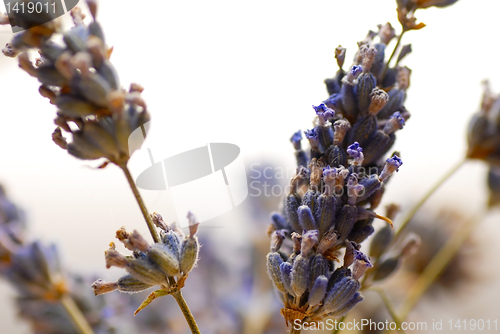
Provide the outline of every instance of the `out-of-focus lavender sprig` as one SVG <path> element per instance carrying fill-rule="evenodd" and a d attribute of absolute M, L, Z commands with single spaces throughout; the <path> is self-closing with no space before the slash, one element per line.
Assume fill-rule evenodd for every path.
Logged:
<path fill-rule="evenodd" d="M 75 282 L 65 274 L 60 265 L 58 252 L 54 245 L 45 246 L 39 241 L 28 241 L 23 214 L 7 197 L 4 190 L 0 185 L 0 275 L 8 281 L 15 289 L 17 293 L 16 303 L 21 317 L 29 321 L 35 333 L 80 333 L 82 329 L 87 333 L 105 333 L 106 325 L 98 314 L 96 317 L 96 307 L 92 302 L 83 298 L 72 290 Z M 75 327 L 75 320 L 68 309 L 68 305 L 79 309 L 80 312 L 87 320 Z"/>
<path fill-rule="evenodd" d="M 492 207 L 500 204 L 500 109 L 500 97 L 492 92 L 488 80 L 484 84 L 484 91 L 479 111 L 475 113 L 469 123 L 468 130 L 468 144 L 467 159 L 478 159 L 486 162 L 489 166 L 489 171 L 487 181 L 490 194 L 488 205 Z"/>

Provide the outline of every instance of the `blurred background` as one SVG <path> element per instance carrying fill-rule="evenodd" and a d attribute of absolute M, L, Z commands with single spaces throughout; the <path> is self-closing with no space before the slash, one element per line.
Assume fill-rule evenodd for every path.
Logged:
<path fill-rule="evenodd" d="M 124 1 L 101 1 L 98 18 L 104 29 L 108 45 L 115 47 L 111 58 L 126 88 L 132 82 L 141 83 L 152 118 L 152 128 L 148 142 L 155 146 L 158 160 L 210 142 L 229 142 L 240 146 L 250 182 L 266 167 L 270 184 L 286 184 L 295 166 L 294 151 L 289 139 L 293 132 L 310 128 L 314 114 L 312 107 L 328 97 L 323 80 L 337 72 L 334 51 L 339 44 L 347 48 L 347 59 L 352 59 L 357 48 L 356 42 L 363 40 L 369 29 L 376 30 L 378 25 L 389 21 L 399 34 L 395 0 L 316 1 L 307 3 L 296 1 Z M 76 273 L 113 280 L 121 276 L 121 269 L 105 269 L 104 252 L 118 228 L 136 229 L 148 236 L 147 229 L 122 173 L 114 165 L 97 171 L 98 163 L 78 161 L 52 143 L 51 136 L 56 109 L 37 93 L 39 82 L 18 68 L 16 59 L 0 57 L 0 86 L 2 119 L 0 123 L 0 180 L 12 200 L 25 210 L 31 236 L 44 242 L 57 244 L 65 268 Z M 411 84 L 405 104 L 412 115 L 404 130 L 400 131 L 394 149 L 401 151 L 404 164 L 386 191 L 383 204 L 397 202 L 405 211 L 465 153 L 467 124 L 473 112 L 478 111 L 482 90 L 481 81 L 489 77 L 494 91 L 500 91 L 500 63 L 495 60 L 500 51 L 500 45 L 495 43 L 497 14 L 500 2 L 461 0 L 450 8 L 421 10 L 415 16 L 428 27 L 405 34 L 403 44 L 412 43 L 413 51 L 402 63 L 412 69 Z M 249 333 L 284 333 L 284 322 L 279 313 L 279 303 L 271 291 L 265 268 L 265 254 L 269 251 L 266 230 L 269 214 L 277 209 L 280 198 L 271 194 L 257 196 L 250 189 L 250 195 L 242 205 L 209 223 L 220 227 L 200 228 L 202 245 L 200 267 L 192 272 L 184 289 L 187 301 L 200 321 L 203 333 Z M 469 255 L 461 257 L 463 270 L 474 275 L 451 274 L 462 283 L 426 297 L 417 306 L 409 320 L 436 319 L 498 319 L 500 271 L 497 265 L 499 212 L 493 210 L 471 237 Z M 470 161 L 422 208 L 420 218 L 433 231 L 442 212 L 453 212 L 443 233 L 449 233 L 465 218 L 475 215 L 484 208 L 487 198 L 485 164 Z M 0 321 L 3 333 L 29 333 L 29 327 L 17 318 L 13 300 L 15 293 L 0 279 Z M 168 296 L 129 321 L 147 321 L 148 311 L 158 310 L 157 318 L 168 312 L 169 330 L 160 325 L 150 333 L 183 333 L 186 329 L 176 307 Z M 175 216 L 164 192 L 144 192 L 148 208 L 172 220 Z M 397 275 L 386 284 L 395 296 L 403 294 L 411 279 Z M 378 296 L 368 292 L 365 304 L 356 317 L 368 317 L 369 309 L 377 308 Z M 140 152 L 130 160 L 134 176 L 141 171 L 145 156 Z M 0 27 L 0 45 L 7 43 L 13 35 L 7 27 Z M 439 241 L 422 238 L 424 250 Z M 209 309 L 212 301 L 221 299 L 220 307 Z M 142 300 L 136 297 L 127 317 Z"/>

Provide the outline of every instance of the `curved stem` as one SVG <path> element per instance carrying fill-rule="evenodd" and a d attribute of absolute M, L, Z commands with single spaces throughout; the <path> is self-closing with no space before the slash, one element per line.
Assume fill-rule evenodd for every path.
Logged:
<path fill-rule="evenodd" d="M 467 161 L 464 158 L 455 165 L 441 178 L 438 181 L 426 194 L 410 209 L 404 218 L 399 229 L 396 234 L 394 240 L 398 240 L 402 233 L 408 225 L 411 220 L 415 214 L 420 208 L 435 191 L 447 180 Z"/>
<path fill-rule="evenodd" d="M 446 266 L 453 258 L 457 252 L 473 231 L 478 223 L 482 221 L 482 214 L 477 218 L 472 218 L 464 224 L 464 226 L 456 230 L 454 234 L 449 239 L 445 245 L 441 248 L 426 267 L 408 294 L 409 296 L 404 304 L 403 308 L 400 315 L 400 320 L 404 321 L 410 312 L 424 293 L 432 283 L 441 273 Z"/>
<path fill-rule="evenodd" d="M 171 294 L 174 297 L 178 304 L 189 326 L 192 333 L 195 334 L 201 334 L 196 322 L 180 290 Z"/>
<path fill-rule="evenodd" d="M 338 325 L 334 330 L 332 333 L 332 334 L 336 334 L 340 333 L 340 326 Z M 345 315 L 343 316 L 342 316 L 338 322 L 339 324 L 343 322 L 344 322 L 344 321 L 346 317 Z"/>
<path fill-rule="evenodd" d="M 124 173 L 131 188 L 135 198 L 140 208 L 146 222 L 149 230 L 155 243 L 159 243 L 161 241 L 155 226 L 151 219 L 150 215 L 140 194 L 138 189 L 128 168 L 126 164 L 118 165 Z"/>
<path fill-rule="evenodd" d="M 87 321 L 74 301 L 69 295 L 65 294 L 60 300 L 63 306 L 69 315 L 75 327 L 80 334 L 94 334 L 93 330 Z"/>
<path fill-rule="evenodd" d="M 402 323 L 400 319 L 397 315 L 392 304 L 387 295 L 385 291 L 379 288 L 371 288 L 371 289 L 379 294 L 386 307 L 397 327 L 400 333 L 404 334 L 404 330 L 402 328 Z"/>

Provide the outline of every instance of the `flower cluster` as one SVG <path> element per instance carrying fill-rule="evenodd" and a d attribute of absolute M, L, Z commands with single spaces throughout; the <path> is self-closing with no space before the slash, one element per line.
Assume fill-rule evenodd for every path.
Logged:
<path fill-rule="evenodd" d="M 386 46 L 395 35 L 391 25 L 383 25 L 377 33 L 370 32 L 364 41 L 360 42 L 354 65 L 348 71 L 344 71 L 345 49 L 340 47 L 335 50 L 339 70 L 334 78 L 325 80 L 330 97 L 320 105 L 313 107 L 317 116 L 314 128 L 303 133 L 310 143 L 310 153 L 302 150 L 300 130 L 292 136 L 291 141 L 295 149 L 298 166 L 296 176 L 292 178 L 290 192 L 286 195 L 282 213 L 273 214 L 269 232 L 271 236 L 271 251 L 267 256 L 268 273 L 280 293 L 284 306 L 281 312 L 287 322 L 302 321 L 319 321 L 326 316 L 341 317 L 363 299 L 359 292 L 360 286 L 359 280 L 372 265 L 369 258 L 360 251 L 360 244 L 374 232 L 372 224 L 374 218 L 383 219 L 392 225 L 391 220 L 377 214 L 373 211 L 379 204 L 390 176 L 403 164 L 397 153 L 384 161 L 384 157 L 395 142 L 395 133 L 403 127 L 410 115 L 403 105 L 409 83 L 410 70 L 402 67 L 387 68 L 384 54 Z M 345 248 L 342 266 L 335 265 Z M 401 51 L 400 58 L 409 52 L 407 48 Z M 374 41 L 378 35 L 379 42 Z"/>
<path fill-rule="evenodd" d="M 118 165 L 126 164 L 132 151 L 140 146 L 129 148 L 129 135 L 150 120 L 145 101 L 140 97 L 143 89 L 140 85 L 132 84 L 127 92 L 121 86 L 115 69 L 109 60 L 112 50 L 107 47 L 101 26 L 95 20 L 97 9 L 95 2 L 88 0 L 88 4 L 94 20 L 87 26 L 84 22 L 85 16 L 77 6 L 71 12 L 75 26 L 66 31 L 62 31 L 57 19 L 38 26 L 39 16 L 20 11 L 9 16 L 11 25 L 28 29 L 15 35 L 13 39 L 3 50 L 4 55 L 11 57 L 18 56 L 19 66 L 32 76 L 37 78 L 41 84 L 39 92 L 58 108 L 56 123 L 57 127 L 52 136 L 55 143 L 77 158 L 88 160 L 103 158 Z M 30 61 L 28 50 L 37 49 L 40 56 L 34 64 Z M 68 143 L 61 130 L 71 133 L 73 141 Z"/>
<path fill-rule="evenodd" d="M 487 182 L 490 192 L 489 206 L 500 205 L 500 97 L 494 95 L 490 88 L 489 82 L 485 82 L 485 87 L 481 103 L 481 107 L 479 111 L 475 113 L 469 123 L 468 130 L 468 144 L 467 159 L 478 159 L 487 162 L 490 166 Z"/>
<path fill-rule="evenodd" d="M 185 236 L 175 223 L 168 226 L 164 221 L 161 215 L 156 212 L 151 215 L 154 223 L 160 230 L 161 243 L 150 244 L 136 231 L 129 233 L 123 228 L 117 231 L 116 237 L 125 247 L 133 252 L 133 256 L 124 256 L 115 249 L 115 244 L 111 243 L 110 248 L 105 252 L 106 268 L 114 266 L 123 268 L 129 273 L 115 282 L 105 282 L 98 280 L 91 285 L 96 296 L 116 290 L 127 293 L 135 293 L 159 285 L 161 289 L 154 292 L 136 312 L 137 313 L 150 303 L 156 297 L 179 291 L 183 286 L 188 275 L 195 265 L 198 259 L 199 246 L 198 239 L 195 235 L 199 224 L 192 213 L 188 213 L 190 236 Z"/>

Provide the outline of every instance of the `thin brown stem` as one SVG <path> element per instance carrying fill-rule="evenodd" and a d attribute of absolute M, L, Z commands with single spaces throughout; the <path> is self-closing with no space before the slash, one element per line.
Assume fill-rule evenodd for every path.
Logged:
<path fill-rule="evenodd" d="M 188 324 L 192 333 L 195 334 L 201 334 L 196 322 L 180 290 L 179 290 L 171 294 L 174 297 L 178 304 Z"/>
<path fill-rule="evenodd" d="M 73 324 L 77 330 L 81 334 L 94 334 L 93 330 L 87 321 L 74 301 L 69 295 L 66 294 L 61 297 L 61 303 L 71 318 Z"/>
<path fill-rule="evenodd" d="M 155 243 L 159 243 L 161 240 L 156 229 L 149 213 L 141 196 L 132 176 L 126 164 L 120 165 L 119 166 L 124 173 L 131 188 L 135 198 L 140 208 L 146 222 L 149 230 Z"/>
<path fill-rule="evenodd" d="M 452 176 L 455 172 L 459 170 L 462 165 L 467 161 L 464 158 L 455 165 L 444 175 L 438 181 L 428 192 L 424 194 L 424 195 L 408 212 L 404 218 L 398 230 L 394 239 L 397 241 L 413 217 L 416 213 L 433 193 Z"/>

